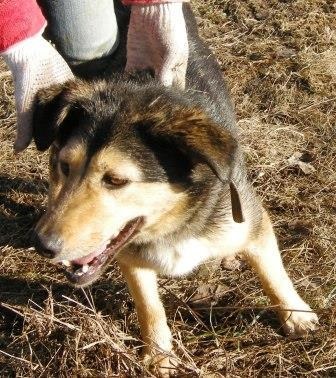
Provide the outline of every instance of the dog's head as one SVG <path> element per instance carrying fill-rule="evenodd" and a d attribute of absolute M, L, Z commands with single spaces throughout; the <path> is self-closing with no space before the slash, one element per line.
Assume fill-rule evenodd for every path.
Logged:
<path fill-rule="evenodd" d="M 88 284 L 99 276 L 113 255 L 130 243 L 145 243 L 157 240 L 175 232 L 187 222 L 191 211 L 211 180 L 218 182 L 217 176 L 223 184 L 230 187 L 233 219 L 238 222 L 243 221 L 239 197 L 234 185 L 230 180 L 232 164 L 236 151 L 237 143 L 230 133 L 213 122 L 199 107 L 192 104 L 182 96 L 169 90 L 150 85 L 139 86 L 133 83 L 118 82 L 110 83 L 103 81 L 88 83 L 76 80 L 40 91 L 36 99 L 33 123 L 33 136 L 38 150 L 47 150 L 51 145 L 50 164 L 50 187 L 48 208 L 36 227 L 37 238 L 45 254 L 55 261 L 69 265 L 68 278 L 78 285 Z"/>

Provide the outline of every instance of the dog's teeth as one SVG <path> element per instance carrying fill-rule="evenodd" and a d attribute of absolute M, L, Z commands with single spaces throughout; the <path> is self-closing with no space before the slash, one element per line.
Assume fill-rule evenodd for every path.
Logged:
<path fill-rule="evenodd" d="M 84 264 L 81 270 L 83 273 L 87 273 L 89 269 L 89 265 L 85 264 L 85 266 Z"/>
<path fill-rule="evenodd" d="M 61 262 L 64 266 L 69 267 L 70 267 L 71 264 L 70 263 L 68 260 L 62 260 Z"/>

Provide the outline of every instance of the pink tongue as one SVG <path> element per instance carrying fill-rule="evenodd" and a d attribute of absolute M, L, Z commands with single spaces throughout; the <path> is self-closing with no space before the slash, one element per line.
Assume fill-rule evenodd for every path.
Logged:
<path fill-rule="evenodd" d="M 94 258 L 98 256 L 103 252 L 104 252 L 105 248 L 102 248 L 86 256 L 79 259 L 73 260 L 72 259 L 72 263 L 76 264 L 77 265 L 82 265 L 89 264 Z"/>

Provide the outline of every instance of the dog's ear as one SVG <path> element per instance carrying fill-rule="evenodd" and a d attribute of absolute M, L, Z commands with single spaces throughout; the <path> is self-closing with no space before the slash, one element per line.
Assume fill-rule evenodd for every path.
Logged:
<path fill-rule="evenodd" d="M 244 218 L 239 193 L 231 177 L 232 166 L 234 161 L 238 146 L 236 140 L 228 130 L 218 125 L 207 117 L 204 112 L 198 109 L 180 109 L 180 112 L 171 111 L 169 115 L 158 112 L 152 113 L 152 122 L 142 124 L 153 137 L 161 138 L 172 142 L 194 159 L 206 163 L 220 180 L 229 186 L 230 190 L 233 218 L 235 222 L 240 223 L 244 222 Z"/>
<path fill-rule="evenodd" d="M 66 117 L 69 109 L 69 105 L 64 103 L 64 93 L 66 89 L 65 85 L 61 84 L 57 84 L 40 90 L 36 95 L 33 108 L 33 119 L 32 123 L 33 131 L 33 136 L 36 146 L 39 151 L 45 151 L 52 144 L 56 137 L 58 127 Z"/>
<path fill-rule="evenodd" d="M 79 95 L 84 93 L 84 89 L 81 94 L 79 89 L 85 88 L 86 85 L 77 80 L 76 81 L 72 80 L 62 84 L 56 84 L 40 90 L 36 95 L 33 107 L 33 118 L 32 122 L 33 136 L 36 146 L 39 151 L 46 151 L 54 141 L 59 133 L 61 125 L 67 120 L 69 125 L 72 123 L 70 119 L 71 118 L 75 119 L 80 108 L 80 104 L 77 103 Z"/>

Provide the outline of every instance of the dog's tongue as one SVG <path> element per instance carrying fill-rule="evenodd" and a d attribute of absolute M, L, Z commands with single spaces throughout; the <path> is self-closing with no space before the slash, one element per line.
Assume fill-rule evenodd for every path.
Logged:
<path fill-rule="evenodd" d="M 106 248 L 102 248 L 98 250 L 94 252 L 93 252 L 90 254 L 81 258 L 74 260 L 72 260 L 72 263 L 78 265 L 82 265 L 89 264 L 93 259 L 101 254 L 105 249 Z"/>

